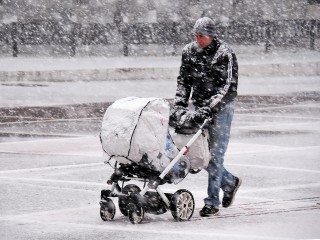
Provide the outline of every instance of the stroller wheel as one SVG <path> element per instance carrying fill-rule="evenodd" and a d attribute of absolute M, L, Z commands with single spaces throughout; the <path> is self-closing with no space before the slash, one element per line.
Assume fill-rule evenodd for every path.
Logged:
<path fill-rule="evenodd" d="M 100 216 L 103 221 L 109 221 L 113 220 L 115 215 L 116 209 L 114 204 L 112 200 L 108 198 L 100 202 Z"/>
<path fill-rule="evenodd" d="M 139 207 L 131 203 L 128 206 L 128 215 L 129 219 L 132 224 L 137 224 L 141 223 L 144 217 L 144 209 L 141 207 Z"/>
<path fill-rule="evenodd" d="M 128 197 L 124 196 L 119 196 L 119 200 L 118 203 L 120 212 L 125 216 L 128 216 L 128 205 L 130 201 L 129 201 Z M 122 188 L 122 193 L 128 195 L 132 193 L 139 193 L 141 191 L 139 187 L 137 185 L 133 184 L 129 184 Z"/>
<path fill-rule="evenodd" d="M 194 211 L 195 205 L 194 199 L 192 194 L 188 190 L 182 189 L 174 193 L 171 199 L 171 205 L 170 207 L 172 215 L 176 221 L 185 221 L 189 220 L 192 216 Z"/>

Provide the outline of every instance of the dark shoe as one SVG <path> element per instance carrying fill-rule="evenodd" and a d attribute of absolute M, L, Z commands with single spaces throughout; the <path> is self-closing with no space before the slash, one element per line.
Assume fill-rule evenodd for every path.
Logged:
<path fill-rule="evenodd" d="M 201 211 L 200 210 L 200 215 L 201 217 L 205 217 L 219 215 L 219 209 L 211 205 L 205 205 Z"/>
<path fill-rule="evenodd" d="M 242 181 L 240 178 L 236 177 L 235 178 L 235 189 L 234 187 L 233 191 L 229 192 L 230 193 L 225 192 L 222 200 L 222 205 L 225 209 L 226 208 L 232 205 L 235 196 L 237 191 L 241 185 Z"/>

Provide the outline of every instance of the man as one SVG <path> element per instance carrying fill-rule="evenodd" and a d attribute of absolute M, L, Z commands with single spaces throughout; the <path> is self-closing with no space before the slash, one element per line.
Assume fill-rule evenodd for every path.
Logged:
<path fill-rule="evenodd" d="M 208 126 L 210 141 L 210 145 L 211 159 L 207 168 L 208 176 L 208 195 L 204 200 L 205 205 L 200 212 L 200 216 L 209 216 L 218 215 L 220 202 L 219 197 L 220 187 L 224 193 L 222 201 L 222 206 L 226 208 L 232 204 L 236 193 L 241 183 L 241 179 L 234 176 L 223 167 L 224 157 L 229 140 L 231 124 L 234 111 L 234 101 L 237 95 L 238 73 L 238 66 L 236 56 L 230 47 L 224 42 L 216 37 L 215 26 L 214 21 L 207 17 L 204 17 L 197 20 L 192 31 L 195 36 L 196 41 L 189 43 L 183 48 L 182 55 L 182 61 L 177 83 L 177 89 L 173 108 L 172 109 L 170 119 L 174 121 L 177 115 L 186 113 L 186 109 L 193 105 L 196 113 L 186 116 L 201 124 L 207 117 L 212 119 Z"/>

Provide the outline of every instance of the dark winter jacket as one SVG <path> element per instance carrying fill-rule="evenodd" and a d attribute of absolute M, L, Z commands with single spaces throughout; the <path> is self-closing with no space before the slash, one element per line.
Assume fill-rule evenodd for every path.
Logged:
<path fill-rule="evenodd" d="M 203 50 L 194 42 L 190 43 L 183 48 L 182 55 L 182 61 L 177 83 L 177 90 L 174 102 L 175 106 L 188 107 L 188 101 L 192 92 L 191 100 L 195 106 L 200 108 L 205 106 L 210 107 L 213 113 L 219 111 L 225 104 L 234 100 L 237 95 L 238 75 L 238 65 L 236 57 L 232 49 L 223 41 L 215 37 L 213 43 Z"/>

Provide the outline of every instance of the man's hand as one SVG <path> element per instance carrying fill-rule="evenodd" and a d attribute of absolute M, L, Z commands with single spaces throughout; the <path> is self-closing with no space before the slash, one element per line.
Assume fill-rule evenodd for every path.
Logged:
<path fill-rule="evenodd" d="M 212 113 L 211 114 L 211 109 L 208 107 L 201 107 L 203 108 L 199 108 L 197 112 L 195 113 L 194 117 L 194 121 L 198 123 L 203 123 L 205 119 L 207 119 L 211 117 Z"/>

